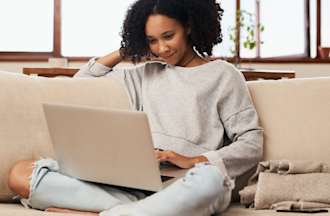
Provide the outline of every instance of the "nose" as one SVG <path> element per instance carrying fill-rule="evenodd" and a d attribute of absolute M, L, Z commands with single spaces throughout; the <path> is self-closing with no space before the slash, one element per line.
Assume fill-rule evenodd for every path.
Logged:
<path fill-rule="evenodd" d="M 170 51 L 169 46 L 165 43 L 167 42 L 161 41 L 159 41 L 159 55 L 162 56 L 164 54 L 168 53 Z"/>

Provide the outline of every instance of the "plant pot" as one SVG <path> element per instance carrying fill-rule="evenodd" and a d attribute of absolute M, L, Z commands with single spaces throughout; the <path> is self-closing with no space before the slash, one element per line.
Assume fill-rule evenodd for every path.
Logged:
<path fill-rule="evenodd" d="M 319 54 L 322 59 L 330 59 L 330 47 L 318 47 Z"/>

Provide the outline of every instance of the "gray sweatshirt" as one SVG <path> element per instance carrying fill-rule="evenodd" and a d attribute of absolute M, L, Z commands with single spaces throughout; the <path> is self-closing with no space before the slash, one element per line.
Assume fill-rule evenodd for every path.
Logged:
<path fill-rule="evenodd" d="M 91 59 L 86 65 L 82 66 L 76 77 L 92 77 L 109 76 L 115 78 L 125 85 L 132 107 L 137 110 L 147 112 L 155 148 L 174 151 L 185 156 L 191 156 L 204 155 L 213 164 L 218 166 L 228 174 L 231 178 L 235 178 L 251 168 L 261 159 L 263 146 L 263 131 L 258 122 L 258 116 L 251 100 L 247 86 L 242 74 L 230 64 L 221 60 L 217 60 L 195 67 L 180 67 L 154 61 L 141 64 L 131 67 L 118 67 L 110 68 L 96 62 L 95 59 Z"/>

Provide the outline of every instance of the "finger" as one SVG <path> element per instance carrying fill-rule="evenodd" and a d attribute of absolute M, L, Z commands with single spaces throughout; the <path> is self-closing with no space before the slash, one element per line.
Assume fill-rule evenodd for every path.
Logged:
<path fill-rule="evenodd" d="M 168 150 L 164 151 L 163 150 L 163 155 L 166 156 L 168 160 L 175 159 L 179 156 L 179 155 L 172 151 Z"/>
<path fill-rule="evenodd" d="M 162 157 L 163 158 L 158 158 L 159 163 L 160 162 L 164 162 L 168 161 L 166 158 Z"/>
<path fill-rule="evenodd" d="M 163 155 L 159 154 L 156 154 L 155 156 L 158 161 L 160 162 L 167 161 L 167 157 Z"/>
<path fill-rule="evenodd" d="M 176 158 L 168 158 L 167 161 L 173 164 L 177 165 L 178 161 Z"/>
<path fill-rule="evenodd" d="M 167 161 L 168 160 L 168 156 L 162 152 L 161 152 L 157 155 L 157 159 L 160 161 Z"/>
<path fill-rule="evenodd" d="M 154 153 L 156 158 L 158 158 L 162 156 L 162 152 L 155 150 Z"/>

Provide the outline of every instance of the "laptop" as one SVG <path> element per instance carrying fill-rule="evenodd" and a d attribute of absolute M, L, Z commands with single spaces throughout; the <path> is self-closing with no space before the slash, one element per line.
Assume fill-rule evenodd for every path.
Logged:
<path fill-rule="evenodd" d="M 83 180 L 112 185 L 133 188 L 155 192 L 161 190 L 186 173 L 187 169 L 181 169 L 175 166 L 166 166 L 161 169 L 155 156 L 151 133 L 147 116 L 144 112 L 127 110 L 107 109 L 83 106 L 58 104 L 43 104 L 43 107 L 50 136 L 54 149 L 56 157 L 60 167 L 60 172 L 66 175 Z M 162 176 L 165 176 L 166 181 L 162 181 Z"/>

